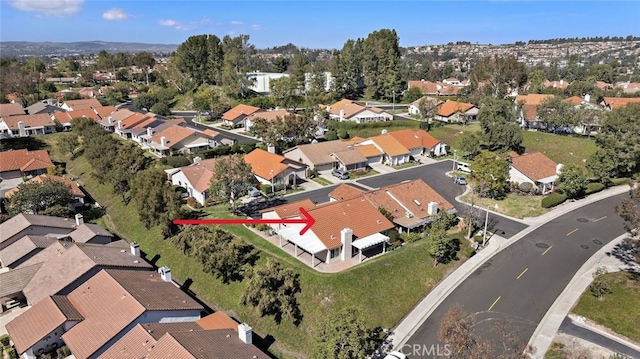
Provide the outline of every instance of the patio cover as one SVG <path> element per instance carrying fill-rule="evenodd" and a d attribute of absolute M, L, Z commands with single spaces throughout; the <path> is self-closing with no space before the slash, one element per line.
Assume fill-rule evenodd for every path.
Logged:
<path fill-rule="evenodd" d="M 360 250 L 362 250 L 384 242 L 388 242 L 389 237 L 384 235 L 380 233 L 375 233 L 371 235 L 357 240 L 352 242 L 352 245 Z"/>
<path fill-rule="evenodd" d="M 299 233 L 304 226 L 304 224 L 292 224 L 280 230 L 278 234 L 301 248 L 307 252 L 313 254 L 318 253 L 322 251 L 327 249 L 326 247 L 317 237 L 310 229 L 305 234 L 301 236 Z"/>

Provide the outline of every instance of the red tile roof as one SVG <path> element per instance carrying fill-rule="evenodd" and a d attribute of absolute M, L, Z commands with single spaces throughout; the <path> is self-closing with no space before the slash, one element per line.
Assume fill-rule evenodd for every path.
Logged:
<path fill-rule="evenodd" d="M 46 174 L 42 174 L 33 178 L 24 183 L 42 183 L 48 180 L 59 182 L 64 184 L 71 188 L 71 191 L 74 196 L 84 198 L 85 196 L 76 183 L 66 178 L 58 176 Z M 20 186 L 8 190 L 5 194 L 5 198 L 10 198 L 14 194 L 18 192 L 20 188 Z"/>
<path fill-rule="evenodd" d="M 205 330 L 227 329 L 231 329 L 237 332 L 238 328 L 238 323 L 223 312 L 222 311 L 218 311 L 194 322 L 199 326 Z"/>
<path fill-rule="evenodd" d="M 535 152 L 511 158 L 512 166 L 533 181 L 537 181 L 557 174 L 557 163 L 550 159 L 540 152 Z"/>
<path fill-rule="evenodd" d="M 416 87 L 420 89 L 423 94 L 437 94 L 438 92 L 438 84 L 433 82 L 427 81 L 409 81 L 408 84 L 408 88 L 410 89 L 414 87 Z"/>
<path fill-rule="evenodd" d="M 113 106 L 101 106 L 99 107 L 94 107 L 93 110 L 99 115 L 103 118 L 108 116 L 117 111 L 115 107 Z"/>
<path fill-rule="evenodd" d="M 209 188 L 211 179 L 215 171 L 215 165 L 216 159 L 206 159 L 194 164 L 188 166 L 182 167 L 180 169 L 189 182 L 193 187 L 195 189 L 200 192 L 205 192 Z"/>
<path fill-rule="evenodd" d="M 261 110 L 251 114 L 251 115 L 247 117 L 253 121 L 258 118 L 261 118 L 270 122 L 274 120 L 278 117 L 284 119 L 284 117 L 293 115 L 293 114 L 285 110 L 275 110 L 267 111 Z"/>
<path fill-rule="evenodd" d="M 266 180 L 270 180 L 290 168 L 288 165 L 283 163 L 286 158 L 283 156 L 268 152 L 261 149 L 256 149 L 244 156 L 245 162 L 250 165 L 254 174 Z"/>
<path fill-rule="evenodd" d="M 261 211 L 262 213 L 274 211 L 278 216 L 280 218 L 287 218 L 294 217 L 300 215 L 299 208 L 301 207 L 307 210 L 315 207 L 315 204 L 309 199 L 302 200 L 284 204 L 279 206 L 268 208 Z"/>
<path fill-rule="evenodd" d="M 101 121 L 101 117 L 92 109 L 90 108 L 86 108 L 84 109 L 71 111 L 66 113 L 70 119 L 79 118 L 83 117 L 88 118 L 94 119 L 96 121 Z"/>
<path fill-rule="evenodd" d="M 527 95 L 517 95 L 515 101 L 517 104 L 521 103 L 525 104 L 536 105 L 536 106 L 541 104 L 546 100 L 555 97 L 554 95 L 546 94 L 529 94 Z"/>
<path fill-rule="evenodd" d="M 448 101 L 438 106 L 437 114 L 444 117 L 449 117 L 453 115 L 458 112 L 465 112 L 477 106 L 469 103 L 460 102 L 456 101 Z"/>
<path fill-rule="evenodd" d="M 408 149 L 392 136 L 387 133 L 387 134 L 380 135 L 369 138 L 388 155 L 393 157 L 402 155 L 406 155 L 410 153 Z"/>
<path fill-rule="evenodd" d="M 375 145 L 372 144 L 368 145 L 361 145 L 353 147 L 365 157 L 368 158 L 382 155 L 383 154 Z"/>
<path fill-rule="evenodd" d="M 74 110 L 78 110 L 95 108 L 102 107 L 102 105 L 98 100 L 94 99 L 82 99 L 78 100 L 73 100 L 65 101 L 64 103 L 69 107 Z"/>
<path fill-rule="evenodd" d="M 0 104 L 0 117 L 6 117 L 16 115 L 24 115 L 25 111 L 21 104 L 15 103 L 8 103 L 6 104 Z"/>
<path fill-rule="evenodd" d="M 43 150 L 29 151 L 25 149 L 20 150 L 12 150 L 0 152 L 0 172 L 21 170 L 22 172 L 48 168 L 54 166 L 47 151 Z"/>
<path fill-rule="evenodd" d="M 223 120 L 234 121 L 243 116 L 248 116 L 256 112 L 261 110 L 260 108 L 242 104 L 240 104 L 235 107 L 224 113 L 222 117 Z"/>
<path fill-rule="evenodd" d="M 405 147 L 408 149 L 420 148 L 421 147 L 431 149 L 441 142 L 424 130 L 417 130 L 405 129 L 403 130 L 392 131 L 387 134 L 392 136 Z"/>
<path fill-rule="evenodd" d="M 581 97 L 577 96 L 573 96 L 562 100 L 564 101 L 571 104 L 572 105 L 577 105 L 581 104 L 584 100 Z"/>
<path fill-rule="evenodd" d="M 632 103 L 640 103 L 640 97 L 634 98 L 622 98 L 608 97 L 604 97 L 603 101 L 605 105 L 610 107 L 611 109 L 615 109 L 626 106 L 627 104 Z"/>
<path fill-rule="evenodd" d="M 40 113 L 42 114 L 24 115 L 18 115 L 3 117 L 2 119 L 6 124 L 12 131 L 18 131 L 18 122 L 22 121 L 26 128 L 32 127 L 51 126 L 55 126 L 55 122 L 51 119 L 51 114 L 47 113 Z"/>
<path fill-rule="evenodd" d="M 329 197 L 330 197 L 336 200 L 341 200 L 354 198 L 363 195 L 366 191 L 355 187 L 348 184 L 343 183 L 339 185 L 333 190 L 329 193 Z"/>
<path fill-rule="evenodd" d="M 161 145 L 161 138 L 165 137 L 167 141 L 167 147 L 171 148 L 172 147 L 190 136 L 195 134 L 198 132 L 178 125 L 174 125 L 167 128 L 163 131 L 155 134 L 152 136 L 151 141 Z"/>

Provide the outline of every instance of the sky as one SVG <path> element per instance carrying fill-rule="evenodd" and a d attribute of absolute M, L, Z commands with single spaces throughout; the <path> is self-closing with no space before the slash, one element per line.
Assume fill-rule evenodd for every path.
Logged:
<path fill-rule="evenodd" d="M 213 34 L 218 36 L 248 34 L 250 38 L 249 42 L 260 49 L 292 43 L 300 47 L 340 49 L 346 40 L 365 37 L 371 32 L 384 28 L 396 29 L 402 46 L 442 44 L 452 41 L 470 41 L 474 43 L 497 44 L 562 37 L 615 36 L 640 35 L 640 1 L 556 1 L 540 0 L 534 1 L 512 0 L 458 1 L 454 0 L 374 1 L 350 0 L 298 1 L 225 1 L 203 0 L 196 1 L 142 0 L 117 1 L 97 0 L 0 0 L 0 41 L 47 41 L 66 42 L 99 40 L 104 41 L 179 44 L 192 35 Z"/>

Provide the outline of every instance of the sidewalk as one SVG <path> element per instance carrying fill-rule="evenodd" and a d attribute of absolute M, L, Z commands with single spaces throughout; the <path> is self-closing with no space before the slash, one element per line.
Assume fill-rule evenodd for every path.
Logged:
<path fill-rule="evenodd" d="M 528 344 L 535 348 L 532 358 L 544 358 L 544 355 L 549 348 L 564 319 L 569 313 L 575 304 L 591 283 L 593 279 L 592 275 L 598 267 L 602 266 L 606 268 L 608 272 L 614 272 L 633 268 L 607 253 L 613 250 L 616 245 L 622 242 L 627 236 L 626 234 L 618 237 L 603 247 L 590 258 L 585 263 L 578 271 L 564 290 L 550 308 L 538 326 Z M 586 324 L 583 320 L 578 322 L 580 325 L 620 343 L 632 348 L 640 349 L 636 344 L 632 343 L 625 339 L 603 331 L 593 326 Z"/>
<path fill-rule="evenodd" d="M 444 300 L 454 290 L 472 273 L 489 259 L 502 250 L 535 230 L 552 219 L 591 203 L 629 191 L 629 185 L 620 185 L 591 195 L 586 198 L 566 203 L 540 217 L 536 217 L 535 220 L 529 220 L 530 226 L 509 239 L 506 239 L 496 235 L 492 236 L 487 246 L 464 263 L 440 282 L 399 324 L 391 333 L 386 341 L 396 348 L 400 347 L 406 343 L 419 327 Z"/>

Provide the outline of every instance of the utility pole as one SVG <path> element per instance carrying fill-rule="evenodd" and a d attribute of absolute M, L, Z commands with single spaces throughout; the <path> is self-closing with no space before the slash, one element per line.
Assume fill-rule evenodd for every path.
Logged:
<path fill-rule="evenodd" d="M 395 110 L 395 90 L 393 90 L 393 110 Z"/>
<path fill-rule="evenodd" d="M 488 217 L 489 211 L 488 213 L 488 208 L 485 208 L 486 215 L 485 218 L 485 223 L 483 233 L 483 247 L 485 247 L 486 243 L 486 235 L 488 223 Z"/>

